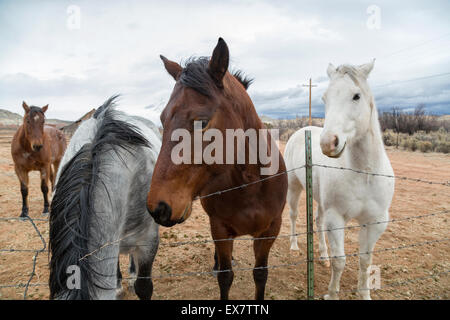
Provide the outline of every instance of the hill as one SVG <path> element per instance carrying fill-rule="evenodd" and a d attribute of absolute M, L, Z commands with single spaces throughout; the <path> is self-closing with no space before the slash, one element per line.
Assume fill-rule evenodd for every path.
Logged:
<path fill-rule="evenodd" d="M 19 114 L 18 114 L 4 109 L 0 109 L 0 128 L 7 128 L 16 129 L 22 124 L 23 120 L 23 116 Z M 73 122 L 67 121 L 56 119 L 46 119 L 46 123 L 50 125 L 53 125 L 59 128 L 67 125 Z"/>

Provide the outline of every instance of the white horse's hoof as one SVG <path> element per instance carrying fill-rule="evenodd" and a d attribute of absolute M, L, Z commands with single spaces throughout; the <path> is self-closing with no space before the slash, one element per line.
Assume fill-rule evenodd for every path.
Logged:
<path fill-rule="evenodd" d="M 363 300 L 372 300 L 370 294 L 367 293 L 367 290 L 363 291 L 365 292 L 359 292 L 358 294 L 360 299 Z"/>
<path fill-rule="evenodd" d="M 299 251 L 299 248 L 297 242 L 293 242 L 295 243 L 291 243 L 290 250 L 297 251 Z"/>
<path fill-rule="evenodd" d="M 339 298 L 337 294 L 332 295 L 328 294 L 325 294 L 324 296 L 324 300 L 339 300 Z"/>

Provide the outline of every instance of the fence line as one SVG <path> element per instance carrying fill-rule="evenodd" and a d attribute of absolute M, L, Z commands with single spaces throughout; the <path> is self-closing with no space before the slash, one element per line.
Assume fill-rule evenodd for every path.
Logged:
<path fill-rule="evenodd" d="M 274 269 L 278 268 L 287 267 L 297 266 L 308 262 L 308 259 L 303 259 L 296 262 L 284 264 L 272 265 L 256 267 L 235 268 L 229 269 L 210 271 L 205 271 L 178 273 L 170 273 L 162 275 L 143 277 L 132 277 L 124 278 L 125 280 L 142 279 L 160 279 L 176 277 L 194 276 L 209 275 L 214 275 L 218 273 L 222 273 L 238 271 L 246 271 L 262 269 Z M 419 242 L 401 246 L 390 248 L 386 248 L 364 252 L 350 253 L 338 256 L 332 256 L 325 258 L 314 258 L 313 261 L 316 262 L 320 262 L 324 260 L 330 260 L 339 258 L 354 257 L 368 254 L 407 249 L 428 245 L 436 243 L 440 243 L 450 241 L 450 237 L 442 239 Z"/>
<path fill-rule="evenodd" d="M 32 270 L 26 283 L 21 283 L 13 285 L 0 285 L 0 289 L 5 288 L 25 288 L 23 297 L 26 299 L 29 287 L 48 286 L 48 283 L 30 283 L 35 275 L 37 259 L 38 255 L 47 249 L 46 242 L 36 225 L 34 221 L 45 222 L 50 221 L 45 218 L 34 218 L 0 217 L 0 221 L 5 221 L 26 220 L 30 222 L 42 242 L 43 247 L 39 249 L 17 249 L 13 248 L 5 249 L 0 249 L 0 252 L 34 252 Z M 333 256 L 325 258 L 315 258 L 311 260 L 305 259 L 297 262 L 285 264 L 272 265 L 264 267 L 258 267 L 255 269 L 272 269 L 297 266 L 304 263 L 335 259 L 339 258 L 354 257 L 362 255 L 374 253 L 400 250 L 449 241 L 450 238 L 433 240 L 405 245 L 397 247 L 380 249 L 367 252 L 351 253 L 339 256 Z M 444 210 L 442 211 L 419 215 L 373 222 L 363 224 L 346 226 L 332 229 L 313 230 L 312 233 L 330 232 L 336 230 L 362 228 L 375 224 L 392 223 L 448 214 L 450 210 Z M 349 168 L 331 166 L 319 164 L 312 164 L 311 167 L 319 167 L 340 170 L 344 170 L 366 175 L 383 177 L 437 185 L 450 186 L 449 182 L 440 182 L 414 178 L 361 171 Z M 301 232 L 295 234 L 281 235 L 270 237 L 252 237 L 217 239 L 210 239 L 160 244 L 164 246 L 174 247 L 189 244 L 212 243 L 219 241 L 266 240 L 271 239 L 284 238 L 308 234 L 308 232 Z M 244 188 L 282 175 L 300 169 L 306 168 L 306 165 L 298 167 L 281 172 L 255 181 L 194 198 L 194 200 L 200 200 L 208 197 L 220 195 L 224 193 Z M 206 275 L 214 275 L 220 272 L 224 272 L 254 270 L 254 267 L 246 267 L 224 270 L 196 272 L 189 272 L 177 274 L 170 274 L 147 277 L 137 277 L 140 278 L 147 278 L 158 279 L 176 277 Z M 107 246 L 118 243 L 133 234 L 112 242 L 108 243 L 79 259 L 84 259 Z M 131 280 L 135 278 L 123 278 Z M 142 246 L 147 246 L 147 244 L 142 244 Z"/>

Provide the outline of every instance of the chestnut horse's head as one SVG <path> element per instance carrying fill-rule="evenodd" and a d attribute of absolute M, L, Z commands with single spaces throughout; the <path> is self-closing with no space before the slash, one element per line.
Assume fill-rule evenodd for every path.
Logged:
<path fill-rule="evenodd" d="M 184 159 L 191 160 L 178 163 L 174 163 L 172 155 L 177 143 L 176 139 L 182 139 L 178 135 L 180 130 L 194 139 L 196 134 L 215 130 L 224 134 L 226 129 L 251 128 L 258 128 L 261 124 L 246 89 L 251 81 L 242 77 L 240 72 L 233 75 L 228 72 L 229 56 L 229 50 L 224 40 L 220 38 L 210 59 L 206 58 L 190 59 L 184 68 L 162 56 L 160 56 L 168 73 L 175 79 L 176 83 L 167 105 L 161 114 L 160 118 L 164 128 L 161 150 L 155 168 L 147 201 L 147 205 L 149 212 L 156 222 L 164 226 L 171 226 L 184 221 L 190 216 L 192 209 L 192 202 L 195 197 L 202 194 L 211 184 L 212 178 L 220 176 L 229 164 L 207 164 L 202 160 L 194 159 L 194 141 L 189 150 L 185 149 L 181 152 Z M 204 149 L 207 143 L 201 141 L 200 148 Z M 190 138 L 183 135 L 183 139 Z"/>
<path fill-rule="evenodd" d="M 39 151 L 42 149 L 44 142 L 44 133 L 45 113 L 48 109 L 48 105 L 46 105 L 41 108 L 34 106 L 29 106 L 23 101 L 23 107 L 25 111 L 25 114 L 23 118 L 23 126 L 26 138 L 29 143 L 32 150 L 35 151 Z"/>

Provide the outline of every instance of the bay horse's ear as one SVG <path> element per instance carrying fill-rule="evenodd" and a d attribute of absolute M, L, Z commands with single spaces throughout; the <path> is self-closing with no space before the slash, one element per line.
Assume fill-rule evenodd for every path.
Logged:
<path fill-rule="evenodd" d="M 219 38 L 218 42 L 213 52 L 208 68 L 208 72 L 218 87 L 221 88 L 224 86 L 222 81 L 224 76 L 228 69 L 229 61 L 229 50 L 227 45 L 223 39 Z"/>
<path fill-rule="evenodd" d="M 178 77 L 182 70 L 182 67 L 177 63 L 169 60 L 165 57 L 162 55 L 160 55 L 160 57 L 164 64 L 165 68 L 170 75 L 176 80 L 178 79 Z"/>
<path fill-rule="evenodd" d="M 44 106 L 40 109 L 45 113 L 46 112 L 48 108 L 48 104 Z"/>
<path fill-rule="evenodd" d="M 23 109 L 24 109 L 27 114 L 30 110 L 29 106 L 27 105 L 25 101 L 23 101 L 23 105 L 22 103 Z"/>

